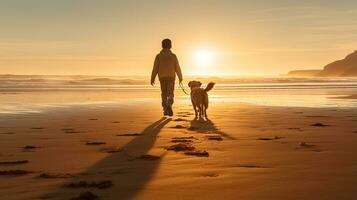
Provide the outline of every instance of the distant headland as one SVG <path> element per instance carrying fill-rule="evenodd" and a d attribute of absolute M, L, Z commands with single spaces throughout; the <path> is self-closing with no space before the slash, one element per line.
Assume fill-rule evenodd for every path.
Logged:
<path fill-rule="evenodd" d="M 335 61 L 331 63 L 326 65 L 322 70 L 317 69 L 305 70 L 295 70 L 288 72 L 289 77 L 290 76 L 303 76 L 330 77 L 353 77 L 357 76 L 357 50 L 352 53 L 346 56 L 344 59 Z"/>

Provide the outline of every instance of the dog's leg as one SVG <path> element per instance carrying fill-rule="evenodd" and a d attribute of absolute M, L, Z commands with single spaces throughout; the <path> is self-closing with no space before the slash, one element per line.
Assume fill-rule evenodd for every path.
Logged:
<path fill-rule="evenodd" d="M 202 119 L 205 115 L 205 107 L 202 103 Z"/>
<path fill-rule="evenodd" d="M 200 107 L 200 117 L 204 118 L 202 117 L 204 116 L 203 109 L 203 104 L 201 104 Z"/>
<path fill-rule="evenodd" d="M 199 117 L 201 117 L 201 113 L 200 106 L 200 105 L 197 106 L 198 116 Z"/>
<path fill-rule="evenodd" d="M 196 118 L 198 113 L 197 112 L 196 106 L 192 99 L 192 98 L 191 96 L 191 101 L 193 108 L 195 112 L 195 116 Z"/>
<path fill-rule="evenodd" d="M 207 109 L 208 108 L 204 107 L 204 112 L 206 120 L 207 118 Z"/>
<path fill-rule="evenodd" d="M 198 111 L 198 115 L 200 119 L 201 117 L 201 107 L 199 106 L 197 107 Z"/>
<path fill-rule="evenodd" d="M 197 113 L 198 115 L 196 107 L 193 103 L 192 105 L 195 112 L 195 117 L 197 117 Z"/>
<path fill-rule="evenodd" d="M 208 103 L 208 96 L 205 102 L 204 109 L 205 118 L 207 119 L 207 115 Z"/>

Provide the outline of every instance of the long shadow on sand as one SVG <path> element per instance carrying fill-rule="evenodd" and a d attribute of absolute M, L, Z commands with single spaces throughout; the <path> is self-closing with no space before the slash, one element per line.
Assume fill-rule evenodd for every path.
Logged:
<path fill-rule="evenodd" d="M 190 130 L 192 130 L 201 133 L 213 133 L 218 134 L 228 139 L 234 140 L 235 138 L 232 136 L 224 132 L 217 128 L 213 122 L 209 119 L 204 120 L 204 119 L 195 117 L 190 123 Z"/>
<path fill-rule="evenodd" d="M 141 133 L 141 135 L 136 137 L 126 145 L 124 146 L 122 151 L 118 153 L 114 153 L 98 162 L 85 171 L 80 176 L 70 179 L 65 183 L 71 183 L 81 181 L 88 181 L 86 182 L 109 180 L 114 184 L 113 187 L 106 189 L 76 188 L 59 188 L 55 191 L 43 196 L 42 198 L 51 199 L 70 199 L 73 197 L 78 196 L 81 192 L 90 191 L 104 199 L 127 200 L 133 199 L 145 186 L 150 180 L 157 170 L 162 158 L 164 155 L 157 159 L 140 159 L 139 157 L 148 153 L 153 146 L 160 131 L 165 125 L 172 120 L 168 118 L 162 118 L 144 129 Z"/>

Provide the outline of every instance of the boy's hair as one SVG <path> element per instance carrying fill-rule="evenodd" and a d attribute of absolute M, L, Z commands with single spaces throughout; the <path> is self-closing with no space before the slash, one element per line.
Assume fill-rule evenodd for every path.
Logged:
<path fill-rule="evenodd" d="M 171 41 L 170 39 L 166 39 L 162 40 L 162 48 L 166 48 L 171 49 L 172 46 Z"/>

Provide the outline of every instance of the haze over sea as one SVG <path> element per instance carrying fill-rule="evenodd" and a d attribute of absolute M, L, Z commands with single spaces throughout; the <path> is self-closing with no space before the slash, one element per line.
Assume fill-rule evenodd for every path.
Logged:
<path fill-rule="evenodd" d="M 0 114 L 15 114 L 33 112 L 39 112 L 49 109 L 85 105 L 102 106 L 142 103 L 160 102 L 160 96 L 158 80 L 155 87 L 151 87 L 148 83 L 147 77 L 83 76 L 45 76 L 13 75 L 0 75 Z M 210 90 L 210 98 L 212 103 L 243 103 L 267 106 L 310 107 L 329 107 L 348 108 L 357 107 L 357 100 L 354 95 L 357 94 L 357 78 L 293 78 L 281 76 L 282 77 L 226 77 L 222 78 L 214 77 L 199 78 L 195 77 L 186 77 L 185 84 L 190 80 L 200 80 L 204 85 L 211 81 L 218 83 L 212 92 Z M 175 95 L 178 101 L 186 101 L 189 105 L 189 97 L 184 94 L 176 83 Z M 185 90 L 189 92 L 189 88 L 185 86 Z"/>

